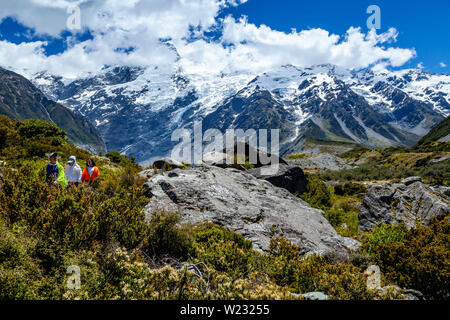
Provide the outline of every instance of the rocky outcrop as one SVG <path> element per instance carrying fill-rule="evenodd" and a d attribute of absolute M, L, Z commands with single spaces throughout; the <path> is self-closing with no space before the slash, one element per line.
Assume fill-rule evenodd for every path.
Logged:
<path fill-rule="evenodd" d="M 332 251 L 346 253 L 348 249 L 355 249 L 360 244 L 355 240 L 339 236 L 325 218 L 321 210 L 313 209 L 305 202 L 284 189 L 276 187 L 267 181 L 258 179 L 246 172 L 231 168 L 222 168 L 204 165 L 182 170 L 178 169 L 153 176 L 144 185 L 152 199 L 145 208 L 146 218 L 150 219 L 155 212 L 164 211 L 178 211 L 182 216 L 182 222 L 195 224 L 209 221 L 223 226 L 232 231 L 242 235 L 252 241 L 256 250 L 267 250 L 271 239 L 277 235 L 282 236 L 296 244 L 301 248 L 302 253 L 310 252 L 320 254 Z"/>
<path fill-rule="evenodd" d="M 329 296 L 322 292 L 307 292 L 309 293 L 302 294 L 303 298 L 304 298 L 308 300 L 329 300 Z"/>
<path fill-rule="evenodd" d="M 425 300 L 424 294 L 420 292 L 420 291 L 412 289 L 405 289 L 407 290 L 403 290 L 402 295 L 405 300 Z"/>
<path fill-rule="evenodd" d="M 299 299 L 301 298 L 305 300 L 329 300 L 329 296 L 326 294 L 322 292 L 316 291 L 318 292 L 310 292 L 302 294 L 292 293 L 290 294 L 297 299 Z"/>
<path fill-rule="evenodd" d="M 184 167 L 183 163 L 169 157 L 164 157 L 153 162 L 153 167 L 157 168 L 158 169 L 173 169 L 182 168 Z"/>
<path fill-rule="evenodd" d="M 290 164 L 302 167 L 304 169 L 309 169 L 313 170 L 317 169 L 332 170 L 339 170 L 351 168 L 350 161 L 339 157 L 329 153 L 322 153 L 322 154 L 306 156 L 304 158 L 292 159 L 287 159 Z"/>
<path fill-rule="evenodd" d="M 272 174 L 266 174 L 271 170 L 262 171 L 265 167 L 248 170 L 248 172 L 257 178 L 266 180 L 278 187 L 283 188 L 294 194 L 301 194 L 305 192 L 306 188 L 307 180 L 305 175 L 303 171 L 300 167 L 294 166 L 285 165 L 281 164 Z"/>
<path fill-rule="evenodd" d="M 255 148 L 244 142 L 237 142 L 234 146 L 234 153 L 227 153 L 226 149 L 218 152 L 210 152 L 203 155 L 203 164 L 215 166 L 222 168 L 235 168 L 241 170 L 246 170 L 244 166 L 234 163 L 238 154 L 243 158 L 240 159 L 251 159 L 249 154 L 253 153 L 256 157 L 255 163 L 250 163 L 253 165 L 253 169 L 247 170 L 247 172 L 259 179 L 267 180 L 277 187 L 283 188 L 294 194 L 300 194 L 304 193 L 307 181 L 303 171 L 300 167 L 289 165 L 283 158 L 268 153 L 259 149 Z M 274 165 L 264 165 L 261 160 L 263 156 L 265 160 L 269 157 L 274 161 Z"/>
<path fill-rule="evenodd" d="M 429 186 L 423 183 L 420 177 L 410 177 L 405 179 L 400 183 L 390 183 L 372 186 L 366 194 L 359 211 L 359 229 L 366 231 L 379 224 L 397 224 L 403 222 L 409 227 L 413 227 L 416 222 L 427 224 L 432 218 L 449 212 L 450 188 L 441 186 L 437 187 Z"/>
<path fill-rule="evenodd" d="M 263 150 L 250 146 L 247 142 L 239 141 L 234 145 L 232 150 L 228 151 L 224 149 L 220 151 L 205 153 L 202 158 L 204 164 L 217 166 L 223 168 L 233 167 L 238 168 L 241 166 L 235 164 L 244 164 L 245 160 L 256 168 L 267 166 L 274 164 L 280 164 L 287 165 L 288 163 L 282 158 L 277 155 L 269 153 Z M 243 165 L 240 169 L 244 170 Z"/>

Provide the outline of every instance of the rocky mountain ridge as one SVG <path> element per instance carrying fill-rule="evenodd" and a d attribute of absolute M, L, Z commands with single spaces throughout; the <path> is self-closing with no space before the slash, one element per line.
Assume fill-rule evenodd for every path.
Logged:
<path fill-rule="evenodd" d="M 124 153 L 136 156 L 140 163 L 149 163 L 157 157 L 169 155 L 176 142 L 171 141 L 171 133 L 178 128 L 192 128 L 194 121 L 203 121 L 203 130 L 216 128 L 223 132 L 228 128 L 251 129 L 280 129 L 281 149 L 282 154 L 301 151 L 307 138 L 365 145 L 370 147 L 407 146 L 413 145 L 436 124 L 450 113 L 450 76 L 433 74 L 414 69 L 395 71 L 376 71 L 369 69 L 357 72 L 330 65 L 321 65 L 304 68 L 288 65 L 256 76 L 243 73 L 221 74 L 217 76 L 188 74 L 179 66 L 173 68 L 113 66 L 106 67 L 97 74 L 72 81 L 44 73 L 36 74 L 32 80 L 47 96 L 88 117 L 97 126 L 109 149 L 116 149 Z"/>
<path fill-rule="evenodd" d="M 49 99 L 27 79 L 11 71 L 6 70 L 0 67 L 0 113 L 14 119 L 20 120 L 31 119 L 39 119 L 54 123 L 67 132 L 67 136 L 71 142 L 78 146 L 95 153 L 106 152 L 106 147 L 96 127 L 85 117 L 78 113 L 74 112 L 55 102 Z"/>

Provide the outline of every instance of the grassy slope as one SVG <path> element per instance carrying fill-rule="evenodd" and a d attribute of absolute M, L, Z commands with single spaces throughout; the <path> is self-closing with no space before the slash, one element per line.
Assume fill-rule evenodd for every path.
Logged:
<path fill-rule="evenodd" d="M 417 144 L 417 145 L 421 145 L 436 141 L 450 134 L 450 116 L 445 119 L 432 128 L 428 134 L 421 138 Z"/>

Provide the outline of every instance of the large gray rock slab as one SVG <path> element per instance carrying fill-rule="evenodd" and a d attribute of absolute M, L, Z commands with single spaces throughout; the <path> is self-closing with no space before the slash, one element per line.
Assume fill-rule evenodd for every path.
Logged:
<path fill-rule="evenodd" d="M 359 211 L 359 229 L 365 231 L 369 230 L 373 227 L 380 224 L 396 224 L 404 222 L 408 228 L 414 227 L 416 222 L 427 224 L 432 218 L 449 212 L 449 203 L 450 188 L 444 187 L 434 187 L 424 184 L 419 177 L 410 177 L 405 179 L 400 183 L 390 183 L 372 186 L 366 194 Z"/>
<path fill-rule="evenodd" d="M 322 254 L 332 251 L 346 253 L 348 249 L 356 249 L 360 244 L 355 240 L 339 236 L 333 228 L 324 217 L 323 211 L 312 208 L 305 202 L 284 189 L 273 186 L 270 182 L 258 179 L 246 172 L 231 168 L 222 168 L 204 165 L 182 170 L 178 169 L 153 176 L 144 185 L 152 199 L 145 208 L 146 218 L 150 220 L 154 213 L 162 211 L 176 211 L 182 215 L 182 222 L 196 224 L 202 222 L 210 222 L 221 225 L 232 231 L 242 235 L 253 242 L 255 250 L 267 251 L 271 238 L 278 235 L 282 236 L 296 244 L 301 248 L 302 253 L 310 253 Z"/>

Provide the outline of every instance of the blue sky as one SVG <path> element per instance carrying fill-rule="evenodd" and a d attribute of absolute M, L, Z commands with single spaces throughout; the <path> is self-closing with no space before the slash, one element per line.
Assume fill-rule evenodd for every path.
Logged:
<path fill-rule="evenodd" d="M 259 72 L 267 68 L 286 63 L 299 64 L 333 63 L 349 68 L 358 69 L 379 64 L 391 68 L 416 68 L 420 63 L 425 71 L 437 73 L 450 73 L 450 0 L 413 1 L 399 0 L 302 1 L 296 0 L 227 0 L 227 8 L 221 7 L 219 0 L 192 0 L 185 2 L 178 0 L 138 0 L 119 2 L 111 0 L 77 0 L 81 9 L 83 29 L 74 33 L 67 31 L 65 25 L 67 15 L 66 8 L 59 3 L 74 3 L 70 0 L 34 2 L 30 0 L 17 0 L 2 4 L 0 11 L 0 65 L 15 68 L 22 67 L 33 72 L 46 68 L 77 76 L 77 71 L 92 72 L 106 64 L 123 63 L 140 63 L 148 61 L 165 61 L 168 56 L 156 43 L 161 39 L 171 39 L 179 51 L 186 69 L 209 71 L 213 69 L 232 71 L 246 67 L 253 72 Z M 367 6 L 376 4 L 381 8 L 381 29 L 377 31 L 378 38 L 374 43 L 370 39 L 366 22 L 369 16 L 366 12 Z M 186 41 L 186 36 L 193 25 L 197 25 L 197 34 Z M 350 27 L 361 27 L 359 31 L 351 31 Z M 312 47 L 308 47 L 307 41 L 313 42 Z"/>
<path fill-rule="evenodd" d="M 440 73 L 450 73 L 450 0 L 352 0 L 338 1 L 322 0 L 310 1 L 288 0 L 275 1 L 269 0 L 249 0 L 248 2 L 231 9 L 225 10 L 221 15 L 231 14 L 236 17 L 247 15 L 249 22 L 259 25 L 264 24 L 274 29 L 288 32 L 293 28 L 299 30 L 313 28 L 323 28 L 333 33 L 342 34 L 351 26 L 360 27 L 367 32 L 366 21 L 370 15 L 366 13 L 367 7 L 374 4 L 380 6 L 381 12 L 381 32 L 385 32 L 388 28 L 393 27 L 399 31 L 396 45 L 400 47 L 415 48 L 418 56 L 404 65 L 408 68 L 414 68 L 422 61 L 426 71 Z M 442 61 L 448 66 L 443 68 L 439 65 Z"/>

